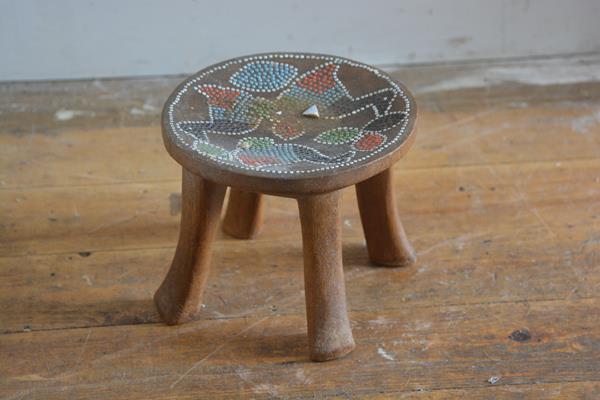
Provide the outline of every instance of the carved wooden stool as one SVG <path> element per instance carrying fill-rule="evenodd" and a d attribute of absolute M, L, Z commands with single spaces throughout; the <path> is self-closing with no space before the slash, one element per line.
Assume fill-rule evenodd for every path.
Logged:
<path fill-rule="evenodd" d="M 303 240 L 305 288 L 310 358 L 317 361 L 333 359 L 350 352 L 355 346 L 347 314 L 342 261 L 340 204 L 340 189 L 355 184 L 370 260 L 377 265 L 398 266 L 414 261 L 414 254 L 397 215 L 392 187 L 390 168 L 407 150 L 415 137 L 416 105 L 409 91 L 380 70 L 348 59 L 322 55 L 291 53 L 276 53 L 237 58 L 204 69 L 181 83 L 166 102 L 162 116 L 162 129 L 165 146 L 172 157 L 183 167 L 181 224 L 179 241 L 170 270 L 154 297 L 162 320 L 171 325 L 195 319 L 200 312 L 202 296 L 208 275 L 212 245 L 219 220 L 226 187 L 232 187 L 223 227 L 226 232 L 238 238 L 251 238 L 261 226 L 261 193 L 296 198 L 299 206 Z"/>

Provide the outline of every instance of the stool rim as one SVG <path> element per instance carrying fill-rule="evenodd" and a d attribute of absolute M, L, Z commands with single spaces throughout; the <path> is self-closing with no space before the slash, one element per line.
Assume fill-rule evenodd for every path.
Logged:
<path fill-rule="evenodd" d="M 168 153 L 185 169 L 207 180 L 228 186 L 250 191 L 283 196 L 293 197 L 334 191 L 363 181 L 389 168 L 407 152 L 415 139 L 418 111 L 414 97 L 408 88 L 403 84 L 377 68 L 343 57 L 315 53 L 283 52 L 271 52 L 238 57 L 209 66 L 186 78 L 178 85 L 168 98 L 162 111 L 161 122 L 163 141 Z M 294 174 L 276 175 L 257 170 L 243 170 L 231 165 L 219 163 L 181 146 L 172 128 L 169 111 L 169 105 L 173 104 L 180 91 L 196 77 L 208 71 L 214 70 L 220 66 L 248 59 L 259 59 L 286 56 L 293 57 L 297 56 L 333 59 L 368 67 L 398 86 L 403 93 L 411 111 L 403 127 L 404 133 L 395 146 L 390 151 L 361 163 L 345 166 L 341 168 Z M 392 127 L 391 130 L 400 128 Z"/>

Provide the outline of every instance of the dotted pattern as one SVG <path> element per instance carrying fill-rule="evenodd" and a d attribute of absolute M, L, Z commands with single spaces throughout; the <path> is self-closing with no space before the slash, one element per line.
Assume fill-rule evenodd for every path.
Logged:
<path fill-rule="evenodd" d="M 245 166 L 257 168 L 292 164 L 296 162 L 303 161 L 319 164 L 335 164 L 345 161 L 354 155 L 353 151 L 331 157 L 323 154 L 313 148 L 297 144 L 284 143 L 282 144 L 274 144 L 263 146 L 257 148 L 239 149 L 234 156 L 241 161 Z"/>
<path fill-rule="evenodd" d="M 306 73 L 297 80 L 289 90 L 283 91 L 279 98 L 287 98 L 306 103 L 313 103 L 317 105 L 326 107 L 331 105 L 345 96 L 350 98 L 350 95 L 344 86 L 337 78 L 337 72 L 340 66 L 332 63 L 328 63 L 317 67 L 313 70 Z"/>
<path fill-rule="evenodd" d="M 378 147 L 385 142 L 386 138 L 384 135 L 374 132 L 366 132 L 353 143 L 353 149 L 360 151 L 372 151 Z"/>
<path fill-rule="evenodd" d="M 363 128 L 364 130 L 375 131 L 382 131 L 386 129 L 391 126 L 395 126 L 402 121 L 405 120 L 406 114 L 403 112 L 390 112 L 375 119 L 366 124 Z"/>
<path fill-rule="evenodd" d="M 298 124 L 294 124 L 286 121 L 275 121 L 273 125 L 272 130 L 273 134 L 284 140 L 294 139 L 295 138 L 301 136 L 305 133 Z"/>
<path fill-rule="evenodd" d="M 329 56 L 291 53 L 274 53 L 237 59 L 214 66 L 189 79 L 165 106 L 169 133 L 176 138 L 176 144 L 218 164 L 228 165 L 242 171 L 259 171 L 266 175 L 304 174 L 343 168 L 368 161 L 400 144 L 405 139 L 407 126 L 413 111 L 408 97 L 396 83 L 385 74 L 375 68 L 346 59 Z M 287 105 L 292 108 L 308 101 L 327 105 L 321 119 L 339 120 L 368 112 L 372 116 L 362 127 L 351 126 L 306 133 L 301 126 L 297 126 L 280 115 Z M 386 87 L 353 97 L 338 76 L 340 66 L 365 70 L 384 82 Z M 184 106 L 182 98 L 190 95 L 190 88 L 206 97 L 209 110 L 209 119 L 198 116 L 198 120 L 176 120 L 176 110 Z M 230 88 L 211 83 L 211 75 L 232 71 L 228 81 L 236 88 Z M 264 121 L 271 121 L 272 137 L 258 136 L 252 132 Z M 306 60 L 319 64 L 298 77 L 298 68 L 292 64 Z M 241 135 L 234 148 L 223 145 L 222 140 L 213 135 Z M 275 99 L 262 98 L 258 94 L 282 90 Z M 304 136 L 314 133 L 311 146 Z M 300 138 L 304 141 L 294 144 Z"/>
<path fill-rule="evenodd" d="M 231 76 L 230 81 L 233 85 L 245 90 L 259 92 L 270 92 L 282 89 L 285 86 L 297 75 L 298 69 L 291 65 L 287 64 L 270 61 L 258 61 L 252 62 L 245 65 L 237 72 Z"/>
<path fill-rule="evenodd" d="M 347 116 L 363 110 L 367 108 L 371 108 L 377 117 L 384 115 L 388 112 L 397 95 L 397 94 L 393 89 L 385 88 L 353 99 L 346 97 L 335 103 L 331 107 L 335 113 L 336 118 L 343 118 Z"/>
<path fill-rule="evenodd" d="M 361 130 L 357 128 L 347 127 L 340 127 L 330 130 L 326 131 L 318 135 L 315 139 L 316 142 L 326 144 L 342 144 L 352 142 L 356 139 L 361 135 Z"/>
<path fill-rule="evenodd" d="M 328 63 L 321 66 L 304 76 L 296 82 L 295 86 L 315 93 L 322 94 L 337 85 L 337 83 L 334 74 L 339 70 L 339 66 L 332 63 Z"/>

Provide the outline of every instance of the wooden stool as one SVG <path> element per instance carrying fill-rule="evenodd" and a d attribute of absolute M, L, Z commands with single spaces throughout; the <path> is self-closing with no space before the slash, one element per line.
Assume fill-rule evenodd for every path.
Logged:
<path fill-rule="evenodd" d="M 179 241 L 170 270 L 154 297 L 160 315 L 167 324 L 177 324 L 195 319 L 200 314 L 202 297 L 209 271 L 211 248 L 219 220 L 226 187 L 232 187 L 223 229 L 237 238 L 252 238 L 261 227 L 261 193 L 296 198 L 299 206 L 303 240 L 305 288 L 310 358 L 316 361 L 330 360 L 350 352 L 355 346 L 347 313 L 342 261 L 340 201 L 340 189 L 355 184 L 369 255 L 372 263 L 389 266 L 400 266 L 414 261 L 415 257 L 398 217 L 395 205 L 390 168 L 408 149 L 415 136 L 416 106 L 409 90 L 378 69 L 344 58 L 314 54 L 276 53 L 237 58 L 204 69 L 181 83 L 166 102 L 162 116 L 163 139 L 168 152 L 183 167 L 182 188 L 182 211 Z"/>

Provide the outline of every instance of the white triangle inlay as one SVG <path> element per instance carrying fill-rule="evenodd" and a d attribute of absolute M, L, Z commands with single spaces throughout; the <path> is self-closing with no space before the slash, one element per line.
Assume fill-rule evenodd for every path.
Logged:
<path fill-rule="evenodd" d="M 320 118 L 319 111 L 316 105 L 312 105 L 306 109 L 302 114 L 304 116 L 311 118 Z"/>

